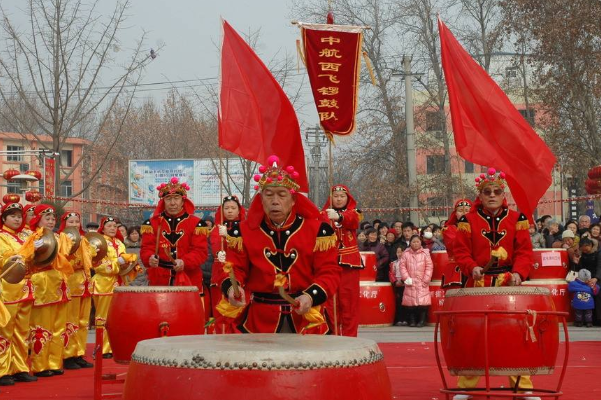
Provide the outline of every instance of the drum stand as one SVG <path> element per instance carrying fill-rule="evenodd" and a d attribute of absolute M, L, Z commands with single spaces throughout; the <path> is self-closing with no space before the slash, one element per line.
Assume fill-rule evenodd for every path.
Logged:
<path fill-rule="evenodd" d="M 102 352 L 104 329 L 97 326 L 96 329 L 94 352 L 95 361 L 94 366 L 94 400 L 111 399 L 121 399 L 123 395 L 120 393 L 102 393 L 102 385 L 108 385 L 122 384 L 125 382 L 125 378 L 117 378 L 117 373 L 103 373 L 103 356 Z"/>
<path fill-rule="evenodd" d="M 434 335 L 434 345 L 436 360 L 443 384 L 443 388 L 439 391 L 445 394 L 445 399 L 450 400 L 452 395 L 469 395 L 475 397 L 484 397 L 488 400 L 492 397 L 498 397 L 518 399 L 527 396 L 531 396 L 545 398 L 549 398 L 553 397 L 557 400 L 563 393 L 561 390 L 567 367 L 569 352 L 569 338 L 566 317 L 570 314 L 566 312 L 548 311 L 542 311 L 536 312 L 540 315 L 554 315 L 561 319 L 563 325 L 565 340 L 565 355 L 563 364 L 556 390 L 548 389 L 525 389 L 533 394 L 517 393 L 521 376 L 517 377 L 516 387 L 510 388 L 499 387 L 491 388 L 490 381 L 489 340 L 489 332 L 488 328 L 489 314 L 527 314 L 527 311 L 508 311 L 494 310 L 485 311 L 479 310 L 477 311 L 435 311 L 436 319 Z M 438 333 L 440 320 L 440 316 L 448 314 L 484 314 L 484 320 L 485 334 L 483 339 L 483 343 L 485 362 L 484 375 L 486 384 L 486 388 L 461 388 L 457 387 L 449 388 L 447 384 L 439 353 Z"/>

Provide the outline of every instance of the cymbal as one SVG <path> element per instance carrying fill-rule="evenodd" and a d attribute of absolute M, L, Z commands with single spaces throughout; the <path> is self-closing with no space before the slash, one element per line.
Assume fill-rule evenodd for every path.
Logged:
<path fill-rule="evenodd" d="M 78 249 L 80 245 L 81 241 L 81 235 L 78 228 L 76 227 L 68 227 L 63 230 L 63 231 L 66 235 L 70 237 L 73 243 L 71 249 L 69 253 L 71 255 L 75 253 Z"/>
<path fill-rule="evenodd" d="M 48 228 L 44 228 L 44 230 L 41 238 L 44 242 L 42 246 L 35 250 L 34 259 L 34 265 L 37 267 L 44 267 L 50 265 L 55 258 L 58 253 L 58 244 L 55 237 L 54 233 Z"/>
<path fill-rule="evenodd" d="M 2 279 L 11 284 L 16 284 L 20 282 L 25 276 L 26 270 L 25 266 L 22 261 L 15 257 L 10 257 L 7 261 L 3 267 L 0 275 L 2 275 Z"/>
<path fill-rule="evenodd" d="M 102 234 L 95 232 L 89 232 L 85 234 L 86 239 L 87 238 L 91 245 L 97 248 L 97 255 L 92 259 L 93 263 L 97 263 L 101 260 L 107 255 L 108 247 L 106 240 Z"/>

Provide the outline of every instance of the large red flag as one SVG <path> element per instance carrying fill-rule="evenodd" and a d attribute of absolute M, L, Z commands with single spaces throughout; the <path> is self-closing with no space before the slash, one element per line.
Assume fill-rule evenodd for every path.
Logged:
<path fill-rule="evenodd" d="M 442 64 L 447 84 L 455 143 L 457 151 L 463 158 L 476 164 L 489 166 L 505 172 L 510 190 L 519 209 L 532 221 L 532 215 L 540 199 L 552 183 L 551 174 L 556 158 L 544 142 L 517 110 L 502 90 L 488 74 L 469 55 L 439 18 L 438 22 L 441 45 Z"/>
<path fill-rule="evenodd" d="M 279 157 L 283 166 L 292 165 L 300 175 L 297 181 L 301 191 L 308 192 L 308 185 L 304 153 L 298 120 L 292 105 L 283 90 L 268 69 L 251 48 L 226 21 L 223 21 L 223 40 L 221 58 L 221 81 L 219 115 L 219 143 L 220 147 L 247 159 L 265 164 L 269 156 L 274 154 Z"/>

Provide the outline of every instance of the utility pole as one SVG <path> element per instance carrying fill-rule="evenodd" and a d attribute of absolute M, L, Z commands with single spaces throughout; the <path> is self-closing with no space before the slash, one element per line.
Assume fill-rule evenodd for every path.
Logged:
<path fill-rule="evenodd" d="M 319 125 L 317 125 L 313 128 L 307 128 L 305 131 L 305 140 L 310 149 L 311 158 L 313 162 L 311 167 L 309 167 L 311 180 L 313 184 L 312 186 L 311 195 L 313 201 L 316 205 L 320 205 L 320 193 L 323 192 L 321 186 L 321 171 L 322 149 L 327 145 L 327 140 Z"/>
<path fill-rule="evenodd" d="M 402 56 L 403 69 L 403 73 L 405 81 L 405 94 L 406 102 L 405 106 L 406 116 L 406 134 L 407 156 L 407 162 L 409 183 L 409 187 L 411 191 L 410 198 L 410 206 L 413 210 L 410 213 L 410 219 L 414 224 L 419 225 L 419 215 L 416 210 L 418 207 L 417 184 L 416 159 L 416 154 L 414 132 L 414 117 L 412 87 L 412 79 L 411 66 L 412 56 Z"/>

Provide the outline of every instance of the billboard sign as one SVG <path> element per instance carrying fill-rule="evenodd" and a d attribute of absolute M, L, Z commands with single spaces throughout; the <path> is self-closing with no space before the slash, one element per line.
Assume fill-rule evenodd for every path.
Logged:
<path fill-rule="evenodd" d="M 219 159 L 182 159 L 178 160 L 129 160 L 129 202 L 156 205 L 158 201 L 158 196 L 156 187 L 162 183 L 166 183 L 174 176 L 191 186 L 188 196 L 196 206 L 216 206 L 220 204 L 220 198 Z M 245 181 L 243 166 L 239 159 L 224 159 L 223 176 L 227 183 L 223 190 L 223 195 L 234 194 L 240 197 Z"/>

